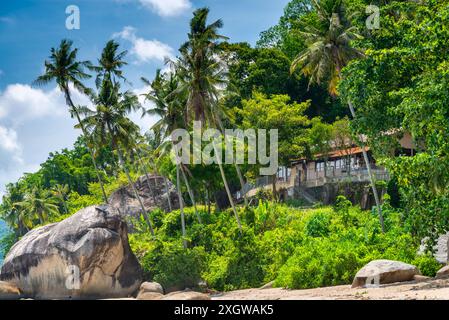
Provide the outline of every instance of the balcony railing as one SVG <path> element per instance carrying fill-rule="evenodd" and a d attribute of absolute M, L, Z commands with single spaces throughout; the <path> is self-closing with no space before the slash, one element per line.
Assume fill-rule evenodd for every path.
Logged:
<path fill-rule="evenodd" d="M 323 186 L 328 183 L 357 182 L 369 182 L 370 178 L 366 166 L 348 169 L 346 168 L 328 168 L 325 176 L 324 171 L 308 171 L 306 180 L 301 180 L 295 175 L 291 175 L 286 178 L 277 178 L 276 185 L 276 189 L 290 188 L 299 183 L 300 186 L 307 188 Z M 255 191 L 263 188 L 270 189 L 273 183 L 273 176 L 258 177 L 254 183 L 247 183 L 241 191 L 237 192 L 237 199 L 241 198 L 245 193 L 252 197 L 255 193 Z M 375 180 L 389 180 L 390 177 L 386 169 L 372 165 L 371 166 L 371 172 Z"/>

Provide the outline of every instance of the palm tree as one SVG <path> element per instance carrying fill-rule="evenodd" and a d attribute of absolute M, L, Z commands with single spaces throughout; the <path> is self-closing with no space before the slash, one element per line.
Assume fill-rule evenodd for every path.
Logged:
<path fill-rule="evenodd" d="M 185 97 L 181 94 L 174 94 L 177 90 L 179 86 L 179 79 L 176 73 L 171 73 L 162 75 L 160 70 L 157 70 L 155 79 L 150 83 L 146 78 L 141 79 L 152 88 L 145 96 L 145 99 L 153 102 L 155 106 L 151 109 L 145 110 L 143 114 L 156 115 L 161 119 L 154 124 L 152 129 L 163 137 L 164 142 L 161 143 L 158 149 L 162 156 L 166 154 L 169 149 L 175 150 L 175 154 L 177 154 L 175 144 L 171 133 L 184 126 L 183 116 Z M 178 197 L 180 208 L 182 229 L 183 243 L 185 248 L 187 247 L 186 238 L 185 218 L 184 209 L 184 203 L 182 195 L 180 179 L 180 163 L 176 158 L 176 180 Z"/>
<path fill-rule="evenodd" d="M 90 68 L 92 64 L 88 61 L 77 61 L 78 48 L 72 49 L 73 42 L 69 40 L 61 40 L 59 48 L 51 48 L 51 54 L 48 61 L 45 61 L 45 73 L 37 78 L 34 82 L 35 85 L 45 85 L 55 80 L 59 88 L 64 94 L 71 116 L 75 116 L 85 138 L 100 185 L 103 197 L 105 203 L 108 204 L 108 200 L 104 189 L 104 185 L 97 165 L 93 148 L 89 144 L 90 142 L 86 130 L 81 122 L 80 114 L 71 97 L 70 84 L 74 86 L 78 91 L 87 95 L 91 94 L 90 90 L 81 82 L 92 77 L 84 72 L 84 68 Z"/>
<path fill-rule="evenodd" d="M 207 21 L 209 13 L 209 8 L 203 8 L 195 11 L 192 19 L 190 23 L 190 31 L 188 35 L 188 41 L 181 46 L 180 51 L 181 55 L 176 64 L 176 68 L 181 80 L 181 85 L 178 91 L 187 93 L 187 106 L 186 119 L 189 119 L 193 113 L 195 121 L 207 122 L 211 127 L 220 128 L 217 122 L 220 115 L 217 109 L 219 106 L 218 101 L 227 83 L 227 73 L 223 62 L 218 56 L 218 47 L 219 41 L 227 38 L 218 34 L 218 30 L 223 26 L 222 20 L 218 20 L 208 25 Z M 230 189 L 228 184 L 217 148 L 214 144 L 214 149 L 221 175 L 229 201 L 231 205 L 239 227 L 240 231 L 242 230 L 240 221 Z"/>
<path fill-rule="evenodd" d="M 131 121 L 127 116 L 131 111 L 135 111 L 141 108 L 137 96 L 128 91 L 124 93 L 120 93 L 120 85 L 114 82 L 110 79 L 109 74 L 106 74 L 99 89 L 99 94 L 92 99 L 96 107 L 95 111 L 84 109 L 85 117 L 83 124 L 91 133 L 92 139 L 96 142 L 99 147 L 105 146 L 110 144 L 112 149 L 117 153 L 119 164 L 124 171 L 128 181 L 132 188 L 135 196 L 138 201 L 145 219 L 150 229 L 151 234 L 154 236 L 154 231 L 150 220 L 142 200 L 132 180 L 128 169 L 125 163 L 123 150 L 131 150 L 135 145 L 133 138 L 139 130 L 138 126 Z"/>
<path fill-rule="evenodd" d="M 126 51 L 119 52 L 119 44 L 113 40 L 109 40 L 106 44 L 102 52 L 101 58 L 98 61 L 99 66 L 89 66 L 89 69 L 94 71 L 97 73 L 96 82 L 97 88 L 99 88 L 103 79 L 108 75 L 113 82 L 117 82 L 118 80 L 122 80 L 126 82 L 126 78 L 123 75 L 122 67 L 127 65 L 127 63 L 124 59 L 128 52 Z"/>
<path fill-rule="evenodd" d="M 36 187 L 27 192 L 24 197 L 23 201 L 15 203 L 15 206 L 20 210 L 23 217 L 29 221 L 35 217 L 39 220 L 40 224 L 48 223 L 48 218 L 52 215 L 59 215 L 58 206 L 54 203 L 54 199 L 52 199 L 51 194 L 46 190 Z"/>
<path fill-rule="evenodd" d="M 316 12 L 319 18 L 321 28 L 305 24 L 300 21 L 301 33 L 305 41 L 306 47 L 294 60 L 291 66 L 292 74 L 296 69 L 300 68 L 302 74 L 310 77 L 309 86 L 314 83 L 320 84 L 323 81 L 327 80 L 329 93 L 333 96 L 337 96 L 337 85 L 341 78 L 341 70 L 348 64 L 350 60 L 363 57 L 363 53 L 359 50 L 351 46 L 351 42 L 362 37 L 358 35 L 355 28 L 344 15 L 344 8 L 341 0 L 312 0 Z M 362 150 L 377 208 L 382 230 L 385 231 L 384 221 L 378 193 L 371 170 L 369 160 L 363 138 L 360 138 L 360 143 Z M 356 116 L 352 103 L 348 101 L 349 108 L 352 116 L 355 120 Z"/>
<path fill-rule="evenodd" d="M 56 184 L 52 189 L 53 196 L 61 203 L 64 209 L 65 214 L 69 213 L 69 212 L 66 201 L 67 201 L 67 196 L 69 192 L 69 188 L 68 185 L 64 185 Z"/>

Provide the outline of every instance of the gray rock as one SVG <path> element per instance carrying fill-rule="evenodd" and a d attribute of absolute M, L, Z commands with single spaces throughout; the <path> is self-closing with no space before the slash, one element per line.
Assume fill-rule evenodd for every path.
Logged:
<path fill-rule="evenodd" d="M 137 300 L 159 300 L 163 299 L 164 295 L 159 293 L 153 292 L 141 292 L 143 291 L 139 292 L 138 297 L 137 295 Z"/>
<path fill-rule="evenodd" d="M 361 287 L 399 282 L 408 281 L 413 280 L 414 276 L 420 274 L 418 268 L 412 265 L 397 261 L 387 260 L 375 260 L 370 262 L 357 272 L 352 284 L 352 288 Z"/>
<path fill-rule="evenodd" d="M 170 197 L 173 210 L 179 209 L 179 203 L 176 190 L 172 183 L 167 180 L 167 182 L 169 191 L 167 195 L 164 178 L 157 175 L 150 175 L 150 181 L 151 191 L 149 187 L 146 176 L 144 175 L 139 178 L 134 184 L 140 196 L 147 211 L 151 211 L 157 208 L 160 208 L 165 211 L 169 211 L 168 197 Z M 135 195 L 131 185 L 126 185 L 112 193 L 109 199 L 109 204 L 113 207 L 118 210 L 121 215 L 128 221 L 130 217 L 139 218 L 141 214 L 141 210 L 139 202 Z M 128 222 L 131 228 L 132 224 Z"/>
<path fill-rule="evenodd" d="M 17 286 L 11 283 L 0 281 L 0 300 L 16 300 L 21 298 L 21 294 L 20 291 Z"/>
<path fill-rule="evenodd" d="M 127 297 L 136 292 L 142 282 L 140 265 L 130 249 L 127 234 L 127 225 L 114 209 L 107 206 L 91 206 L 80 211 L 62 222 L 45 226 L 32 230 L 13 246 L 4 261 L 0 274 L 0 280 L 4 280 L 15 284 L 25 296 L 38 299 L 94 299 Z"/>
<path fill-rule="evenodd" d="M 163 286 L 156 282 L 145 282 L 141 284 L 140 288 L 140 292 L 152 292 L 157 293 L 164 294 Z"/>
<path fill-rule="evenodd" d="M 448 263 L 449 261 L 449 255 L 448 251 L 449 243 L 449 231 L 448 233 L 440 235 L 437 240 L 437 242 L 433 249 L 434 254 L 433 255 L 438 262 L 444 265 Z M 426 238 L 422 240 L 420 247 L 418 251 L 418 254 L 424 254 L 426 250 L 426 244 L 427 238 Z"/>
<path fill-rule="evenodd" d="M 419 282 L 423 282 L 427 281 L 432 279 L 431 278 L 426 276 L 420 275 L 415 275 L 413 278 L 414 281 Z"/>
<path fill-rule="evenodd" d="M 444 267 L 437 271 L 436 276 L 437 279 L 446 278 L 448 278 L 449 276 L 449 266 L 444 266 Z"/>
<path fill-rule="evenodd" d="M 210 300 L 210 297 L 207 295 L 202 293 L 191 291 L 176 291 L 178 292 L 173 292 L 163 296 L 162 300 L 184 300 L 188 301 L 205 300 Z"/>

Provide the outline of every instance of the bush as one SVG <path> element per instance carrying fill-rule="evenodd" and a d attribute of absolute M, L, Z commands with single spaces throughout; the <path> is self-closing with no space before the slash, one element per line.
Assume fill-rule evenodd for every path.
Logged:
<path fill-rule="evenodd" d="M 301 289 L 346 284 L 351 283 L 356 273 L 365 262 L 358 255 L 360 254 L 354 243 L 347 241 L 341 242 L 337 242 L 327 239 L 318 239 L 310 238 L 302 246 L 298 248 L 294 254 L 279 271 L 279 274 L 275 281 L 276 286 L 284 287 L 294 289 Z"/>
<path fill-rule="evenodd" d="M 305 232 L 307 236 L 314 237 L 323 237 L 328 236 L 329 232 L 329 226 L 331 222 L 330 216 L 328 214 L 321 212 L 318 213 L 313 215 L 312 215 L 307 222 L 305 226 Z"/>
<path fill-rule="evenodd" d="M 429 255 L 419 255 L 413 260 L 412 264 L 416 266 L 420 271 L 422 275 L 430 277 L 435 277 L 435 276 L 437 272 L 442 266 L 433 256 Z"/>
<path fill-rule="evenodd" d="M 243 225 L 242 235 L 240 232 L 231 209 L 208 215 L 206 208 L 198 207 L 203 223 L 199 224 L 193 208 L 186 208 L 185 213 L 189 249 L 184 249 L 181 240 L 181 223 L 179 210 L 168 213 L 157 211 L 151 214 L 156 226 L 156 241 L 151 237 L 144 221 L 140 221 L 136 233 L 130 235 L 130 245 L 144 268 L 146 279 L 160 282 L 166 288 L 182 289 L 186 287 L 196 287 L 201 280 L 207 281 L 209 288 L 226 291 L 260 286 L 275 279 L 275 285 L 294 289 L 346 284 L 351 283 L 356 272 L 368 262 L 377 259 L 390 259 L 410 263 L 415 262 L 425 275 L 435 274 L 437 266 L 429 257 L 415 258 L 419 242 L 401 228 L 398 213 L 392 210 L 387 213 L 390 224 L 387 232 L 382 234 L 378 217 L 351 205 L 344 197 L 340 197 L 335 208 L 325 207 L 310 209 L 296 209 L 283 204 L 260 201 L 256 207 L 243 208 L 238 211 Z"/>
<path fill-rule="evenodd" d="M 153 250 L 147 252 L 145 256 L 141 259 L 142 265 L 149 280 L 155 281 L 161 284 L 165 290 L 173 291 L 182 290 L 186 288 L 197 288 L 199 284 L 202 280 L 201 275 L 205 268 L 206 256 L 203 247 L 197 247 L 189 249 L 184 249 L 181 243 L 167 243 L 159 242 Z"/>

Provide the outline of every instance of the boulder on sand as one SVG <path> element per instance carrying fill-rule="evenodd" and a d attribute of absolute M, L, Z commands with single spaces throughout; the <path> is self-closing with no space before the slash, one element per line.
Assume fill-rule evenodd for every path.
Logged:
<path fill-rule="evenodd" d="M 108 206 L 92 206 L 81 210 L 66 220 L 32 230 L 13 246 L 4 261 L 0 274 L 0 279 L 16 285 L 24 296 L 37 299 L 92 299 L 126 297 L 137 292 L 142 281 L 141 268 L 128 243 L 127 226 L 116 210 Z"/>
<path fill-rule="evenodd" d="M 407 281 L 413 280 L 415 275 L 421 274 L 420 273 L 417 267 L 412 265 L 397 261 L 387 260 L 375 260 L 370 262 L 357 272 L 352 284 L 352 288 L 384 284 Z"/>
<path fill-rule="evenodd" d="M 437 279 L 448 278 L 449 276 L 449 266 L 445 266 L 443 267 L 437 271 L 436 276 Z"/>
<path fill-rule="evenodd" d="M 156 282 L 145 282 L 141 284 L 140 289 L 140 293 L 147 292 L 151 292 L 155 293 L 164 294 L 164 290 L 161 284 L 160 284 Z"/>

